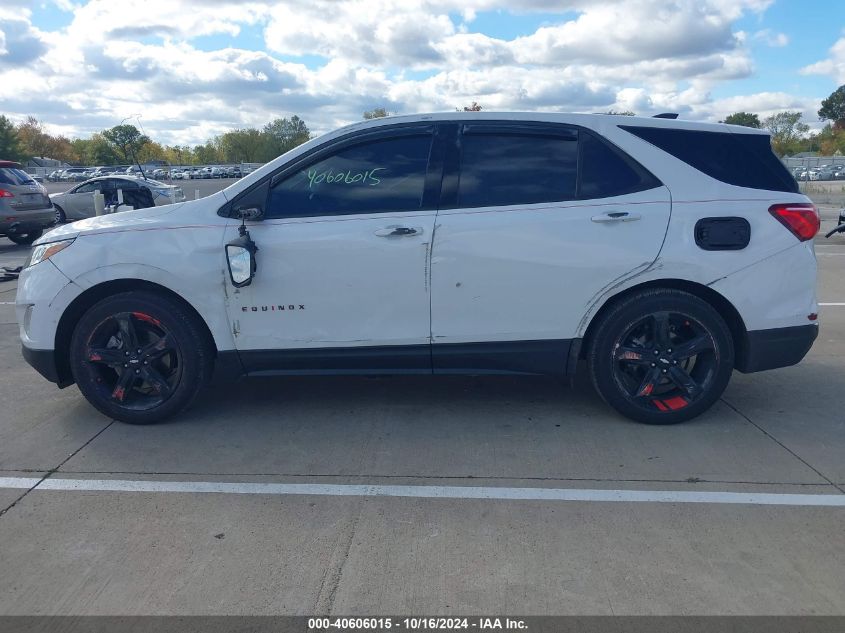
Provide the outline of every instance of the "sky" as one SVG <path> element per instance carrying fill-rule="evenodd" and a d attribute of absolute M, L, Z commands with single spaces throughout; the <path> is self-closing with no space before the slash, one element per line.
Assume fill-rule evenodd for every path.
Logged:
<path fill-rule="evenodd" d="M 318 134 L 361 119 L 363 111 L 378 107 L 400 114 L 454 110 L 476 101 L 486 110 L 589 112 L 629 110 L 645 116 L 670 110 L 689 120 L 717 121 L 740 109 L 766 116 L 782 110 L 801 110 L 807 123 L 817 129 L 819 102 L 845 81 L 845 0 L 289 0 L 270 2 L 259 0 L 0 0 L 0 112 L 17 121 L 31 114 L 44 122 L 50 133 L 84 137 L 127 120 L 163 144 L 197 144 L 231 129 L 260 126 L 275 118 L 298 115 Z"/>

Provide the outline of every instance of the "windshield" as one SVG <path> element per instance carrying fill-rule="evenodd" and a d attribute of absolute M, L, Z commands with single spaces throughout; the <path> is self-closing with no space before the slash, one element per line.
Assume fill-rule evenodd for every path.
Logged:
<path fill-rule="evenodd" d="M 35 182 L 30 175 L 22 170 L 17 168 L 4 167 L 0 169 L 0 184 L 15 185 L 21 185 Z"/>

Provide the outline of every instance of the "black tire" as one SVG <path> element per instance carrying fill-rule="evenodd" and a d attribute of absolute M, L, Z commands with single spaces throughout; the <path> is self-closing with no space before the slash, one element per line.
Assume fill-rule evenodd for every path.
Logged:
<path fill-rule="evenodd" d="M 624 416 L 643 423 L 660 425 L 680 423 L 700 415 L 716 402 L 728 384 L 734 365 L 734 348 L 731 333 L 725 321 L 711 305 L 692 294 L 675 289 L 651 289 L 628 296 L 602 315 L 591 338 L 587 355 L 587 363 L 593 385 L 604 400 Z"/>
<path fill-rule="evenodd" d="M 59 224 L 65 223 L 67 220 L 66 215 L 63 209 L 58 205 L 54 205 L 55 211 L 55 215 L 56 223 Z"/>
<path fill-rule="evenodd" d="M 70 343 L 70 364 L 75 381 L 85 398 L 102 413 L 114 419 L 133 424 L 153 424 L 177 414 L 189 406 L 210 378 L 213 367 L 213 348 L 198 319 L 175 300 L 149 291 L 130 291 L 107 297 L 90 308 L 77 323 Z"/>
<path fill-rule="evenodd" d="M 43 230 L 39 229 L 40 230 L 31 231 L 27 233 L 11 234 L 6 236 L 14 243 L 20 245 L 31 245 L 32 243 L 43 235 Z"/>

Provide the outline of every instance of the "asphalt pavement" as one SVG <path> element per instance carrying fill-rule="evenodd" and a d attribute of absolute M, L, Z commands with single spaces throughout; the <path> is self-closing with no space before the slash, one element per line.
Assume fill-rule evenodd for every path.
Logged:
<path fill-rule="evenodd" d="M 60 391 L 41 379 L 21 358 L 13 308 L 15 282 L 0 283 L 0 615 L 21 614 L 560 614 L 845 614 L 845 417 L 842 405 L 845 365 L 845 237 L 817 238 L 821 334 L 809 356 L 799 366 L 753 375 L 736 374 L 720 402 L 698 419 L 675 427 L 648 427 L 623 419 L 603 404 L 581 377 L 573 389 L 552 379 L 518 377 L 252 378 L 206 392 L 187 414 L 161 426 L 135 427 L 110 421 L 87 404 L 74 386 Z M 0 239 L 0 265 L 22 262 L 28 250 Z M 823 208 L 823 231 L 833 223 L 834 208 Z"/>

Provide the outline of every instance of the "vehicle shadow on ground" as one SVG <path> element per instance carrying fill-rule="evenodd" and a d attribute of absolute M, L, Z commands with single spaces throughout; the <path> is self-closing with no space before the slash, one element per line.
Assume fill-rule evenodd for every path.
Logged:
<path fill-rule="evenodd" d="M 595 481 L 698 481 L 823 483 L 819 476 L 721 401 L 698 419 L 670 428 L 633 423 L 612 411 L 579 379 L 575 390 L 554 379 L 535 377 L 397 377 L 381 378 L 343 377 L 250 378 L 203 392 L 194 407 L 168 423 L 145 427 L 115 424 L 66 464 L 64 471 L 215 475 L 264 475 L 298 477 L 385 478 L 579 479 Z"/>

